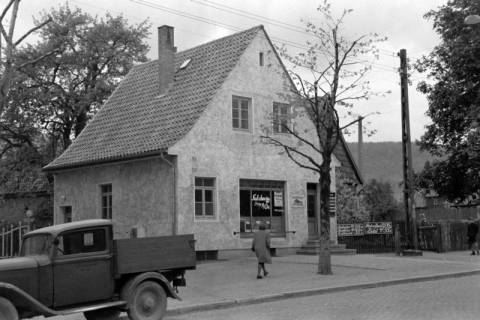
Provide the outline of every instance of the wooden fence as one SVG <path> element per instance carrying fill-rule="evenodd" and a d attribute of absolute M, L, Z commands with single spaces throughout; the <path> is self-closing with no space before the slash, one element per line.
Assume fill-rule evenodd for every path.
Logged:
<path fill-rule="evenodd" d="M 18 224 L 13 224 L 7 225 L 2 227 L 0 236 L 1 240 L 1 245 L 0 258 L 6 258 L 16 256 L 18 255 L 21 247 L 22 239 L 23 235 L 30 230 L 29 225 L 20 221 Z"/>
<path fill-rule="evenodd" d="M 423 217 L 428 221 L 436 221 L 443 220 L 454 221 L 471 220 L 475 220 L 480 219 L 480 207 L 449 207 L 447 208 L 440 207 L 436 208 L 416 208 L 416 213 L 418 221 Z"/>

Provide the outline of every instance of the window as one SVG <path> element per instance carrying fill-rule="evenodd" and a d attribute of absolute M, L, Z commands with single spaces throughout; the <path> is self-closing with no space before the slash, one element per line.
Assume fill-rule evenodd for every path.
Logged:
<path fill-rule="evenodd" d="M 101 185 L 101 198 L 102 218 L 105 219 L 112 219 L 112 184 L 104 184 L 106 185 Z"/>
<path fill-rule="evenodd" d="M 233 96 L 232 99 L 232 125 L 234 129 L 249 130 L 250 128 L 250 113 L 251 99 L 247 98 Z"/>
<path fill-rule="evenodd" d="M 70 206 L 64 206 L 60 208 L 63 214 L 63 217 L 64 223 L 72 222 L 72 207 Z"/>
<path fill-rule="evenodd" d="M 195 177 L 195 217 L 213 217 L 215 213 L 215 178 L 205 178 Z"/>
<path fill-rule="evenodd" d="M 264 224 L 270 231 L 272 235 L 283 236 L 285 233 L 285 213 L 284 190 L 284 182 L 260 180 L 240 180 L 240 231 L 241 235 L 248 235 L 257 230 L 260 224 Z"/>
<path fill-rule="evenodd" d="M 273 131 L 276 133 L 289 133 L 288 129 L 290 128 L 290 106 L 287 104 L 279 103 L 275 103 L 274 101 L 273 106 Z"/>
<path fill-rule="evenodd" d="M 106 244 L 106 233 L 104 228 L 98 229 L 81 231 L 77 231 L 69 233 L 64 234 L 58 237 L 59 241 L 58 247 L 57 254 L 64 255 L 86 253 L 104 251 L 107 249 Z"/>
<path fill-rule="evenodd" d="M 259 55 L 259 65 L 262 66 L 264 65 L 264 56 L 263 52 L 260 52 Z"/>

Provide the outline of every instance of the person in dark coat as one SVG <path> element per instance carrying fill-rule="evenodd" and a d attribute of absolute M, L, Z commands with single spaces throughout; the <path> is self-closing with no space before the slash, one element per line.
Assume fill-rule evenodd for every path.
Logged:
<path fill-rule="evenodd" d="M 258 231 L 254 233 L 254 236 L 252 244 L 252 251 L 254 251 L 257 257 L 258 262 L 258 266 L 257 279 L 262 279 L 261 271 L 263 270 L 263 275 L 267 277 L 268 273 L 265 267 L 265 263 L 271 263 L 270 248 L 270 235 L 265 229 L 265 225 L 260 225 Z"/>
<path fill-rule="evenodd" d="M 477 256 L 479 254 L 479 250 L 477 242 L 477 235 L 479 231 L 479 227 L 477 223 L 472 221 L 472 222 L 468 224 L 467 229 L 467 234 L 469 250 L 473 250 L 472 251 L 471 255 L 475 255 L 475 248 L 477 252 Z"/>

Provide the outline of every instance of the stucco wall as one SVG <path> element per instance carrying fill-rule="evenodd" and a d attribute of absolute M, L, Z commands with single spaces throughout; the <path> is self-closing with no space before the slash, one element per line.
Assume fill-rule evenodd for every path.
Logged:
<path fill-rule="evenodd" d="M 141 160 L 118 164 L 102 165 L 58 172 L 55 174 L 54 195 L 54 216 L 55 223 L 63 223 L 63 218 L 60 206 L 72 206 L 72 217 L 73 221 L 94 218 L 101 218 L 101 204 L 100 185 L 112 183 L 112 206 L 115 238 L 129 238 L 132 227 L 137 227 L 139 236 L 168 235 L 173 234 L 173 184 L 174 180 L 172 168 L 161 157 L 147 160 Z"/>
<path fill-rule="evenodd" d="M 289 83 L 271 47 L 262 33 L 256 37 L 244 54 L 207 109 L 191 131 L 179 142 L 169 149 L 169 153 L 178 155 L 178 225 L 180 233 L 195 233 L 197 250 L 246 249 L 251 245 L 251 239 L 241 238 L 239 234 L 234 235 L 234 231 L 239 231 L 240 220 L 239 205 L 239 179 L 275 180 L 285 181 L 286 231 L 296 231 L 295 235 L 287 232 L 285 238 L 274 238 L 272 242 L 274 247 L 300 246 L 307 238 L 306 186 L 308 182 L 318 182 L 318 176 L 311 171 L 300 168 L 277 149 L 262 143 L 259 138 L 262 132 L 262 127 L 270 123 L 273 102 L 288 102 L 285 94 L 288 90 Z M 216 178 L 217 204 L 215 219 L 199 219 L 194 216 L 194 176 Z M 252 98 L 253 126 L 251 132 L 243 132 L 232 128 L 232 95 Z M 291 202 L 294 195 L 304 197 L 304 207 L 292 207 Z M 259 66 L 259 52 L 263 52 L 265 57 L 265 66 Z M 295 122 L 299 129 L 306 125 L 300 119 Z M 332 186 L 331 190 L 335 190 L 335 178 L 332 174 Z M 292 139 L 287 135 L 282 135 L 282 139 Z M 332 165 L 339 165 L 338 161 L 334 160 Z"/>

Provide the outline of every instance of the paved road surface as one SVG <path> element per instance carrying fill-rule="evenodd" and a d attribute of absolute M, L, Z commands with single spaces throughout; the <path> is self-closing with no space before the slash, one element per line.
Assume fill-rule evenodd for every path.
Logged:
<path fill-rule="evenodd" d="M 380 320 L 399 319 L 457 320 L 480 319 L 480 276 L 470 276 L 442 280 L 412 283 L 387 287 L 360 290 L 277 301 L 268 303 L 250 305 L 234 308 L 172 316 L 167 317 L 166 320 L 185 320 L 196 319 L 222 320 L 226 319 L 237 320 L 243 319 L 256 320 L 273 319 L 277 320 L 304 319 L 320 320 L 324 319 L 347 320 L 376 319 Z M 260 281 L 268 281 L 267 278 Z"/>

